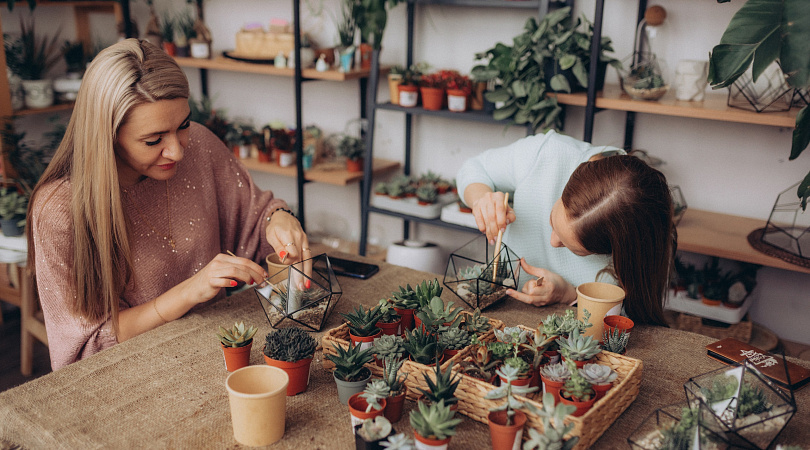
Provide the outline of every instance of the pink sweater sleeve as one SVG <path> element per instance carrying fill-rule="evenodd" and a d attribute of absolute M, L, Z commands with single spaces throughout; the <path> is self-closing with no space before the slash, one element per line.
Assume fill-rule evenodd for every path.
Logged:
<path fill-rule="evenodd" d="M 70 188 L 68 182 L 57 182 L 41 189 L 32 207 L 32 228 L 36 258 L 35 267 L 38 292 L 43 311 L 48 337 L 52 369 L 56 370 L 75 361 L 96 353 L 117 343 L 110 320 L 95 322 L 89 321 L 72 313 L 72 301 L 76 296 L 69 269 L 73 264 L 73 233 L 69 208 Z M 122 309 L 127 306 L 121 303 Z"/>

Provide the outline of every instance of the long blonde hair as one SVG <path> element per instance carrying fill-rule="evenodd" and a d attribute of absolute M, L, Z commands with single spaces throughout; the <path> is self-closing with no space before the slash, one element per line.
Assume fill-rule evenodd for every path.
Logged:
<path fill-rule="evenodd" d="M 31 201 L 33 205 L 41 187 L 49 183 L 64 180 L 70 180 L 72 221 L 74 237 L 74 265 L 69 268 L 76 295 L 72 303 L 72 313 L 93 322 L 112 319 L 114 330 L 118 333 L 118 306 L 132 269 L 128 223 L 123 211 L 115 154 L 118 130 L 128 119 L 131 109 L 142 104 L 180 98 L 189 98 L 188 81 L 177 63 L 161 49 L 145 41 L 127 39 L 105 49 L 94 58 L 85 73 L 65 135 L 51 162 L 33 192 Z M 28 267 L 35 268 L 34 239 L 29 225 L 28 234 Z M 28 224 L 34 221 L 29 208 Z"/>

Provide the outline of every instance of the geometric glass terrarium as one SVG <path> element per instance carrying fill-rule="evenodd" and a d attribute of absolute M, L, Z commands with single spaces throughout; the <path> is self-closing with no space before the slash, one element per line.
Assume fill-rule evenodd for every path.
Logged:
<path fill-rule="evenodd" d="M 794 415 L 797 407 L 791 390 L 788 395 L 762 374 L 751 360 L 746 359 L 742 365 L 731 368 L 722 368 L 690 379 L 684 386 L 689 406 L 701 410 L 701 416 L 707 419 L 706 427 L 719 433 L 725 433 L 729 443 L 739 448 L 758 449 L 767 449 Z M 768 359 L 757 360 L 757 364 L 766 364 L 777 363 L 773 356 Z"/>
<path fill-rule="evenodd" d="M 773 112 L 790 110 L 793 99 L 793 89 L 787 84 L 785 76 L 778 64 L 774 62 L 765 69 L 755 82 L 752 77 L 752 68 L 750 67 L 738 78 L 729 87 L 728 105 L 757 112 Z"/>
<path fill-rule="evenodd" d="M 772 210 L 761 239 L 765 243 L 800 257 L 810 259 L 810 213 L 802 209 L 800 200 L 796 193 L 799 183 L 796 184 L 780 193 Z"/>
<path fill-rule="evenodd" d="M 721 450 L 732 448 L 725 439 L 724 434 L 710 429 L 705 426 L 706 420 L 697 409 L 690 409 L 685 403 L 665 406 L 656 410 L 636 428 L 627 440 L 631 448 L 641 450 L 676 449 L 709 450 Z"/>
<path fill-rule="evenodd" d="M 670 191 L 673 203 L 674 209 L 673 221 L 675 225 L 678 225 L 685 212 L 687 208 L 687 204 L 682 192 L 678 185 L 670 185 Z"/>
<path fill-rule="evenodd" d="M 302 326 L 313 331 L 320 331 L 342 295 L 340 287 L 327 255 L 321 254 L 310 259 L 292 264 L 277 272 L 272 274 L 254 290 L 269 322 L 275 328 L 280 328 Z M 307 275 L 311 267 L 311 276 Z M 270 280 L 278 280 L 275 284 Z"/>
<path fill-rule="evenodd" d="M 480 235 L 452 253 L 449 258 L 444 277 L 443 284 L 470 307 L 484 309 L 505 297 L 507 289 L 516 287 L 520 266 L 520 259 L 507 245 L 502 244 L 498 254 L 494 254 L 495 246 L 489 244 L 485 235 Z"/>

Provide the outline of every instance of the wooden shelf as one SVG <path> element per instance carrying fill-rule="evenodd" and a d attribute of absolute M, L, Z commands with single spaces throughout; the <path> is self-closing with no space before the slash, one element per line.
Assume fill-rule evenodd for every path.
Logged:
<path fill-rule="evenodd" d="M 540 1 L 536 0 L 415 0 L 416 3 L 421 4 L 434 4 L 471 7 L 492 7 L 506 9 L 533 9 L 538 10 L 540 6 Z"/>
<path fill-rule="evenodd" d="M 348 172 L 343 164 L 318 164 L 311 169 L 304 172 L 306 180 L 335 185 L 344 186 L 362 180 L 363 176 L 363 172 Z M 240 160 L 250 170 L 294 178 L 297 176 L 297 166 L 281 167 L 276 162 L 261 162 L 252 158 Z M 380 159 L 374 159 L 373 166 L 373 172 L 375 175 L 384 173 L 398 169 L 400 165 L 399 161 L 395 161 Z"/>
<path fill-rule="evenodd" d="M 51 106 L 45 108 L 35 109 L 25 109 L 14 111 L 13 115 L 17 117 L 35 115 L 52 113 L 57 112 L 71 110 L 74 106 L 74 102 L 66 103 L 55 104 Z"/>
<path fill-rule="evenodd" d="M 178 64 L 182 67 L 249 73 L 278 76 L 290 77 L 294 76 L 294 68 L 276 68 L 273 64 L 244 62 L 235 60 L 223 56 L 219 56 L 212 59 L 205 59 L 185 57 L 174 57 Z M 369 77 L 371 70 L 365 70 L 357 69 L 350 72 L 343 72 L 333 69 L 327 71 L 321 72 L 311 68 L 302 70 L 302 78 L 315 80 L 338 81 L 345 81 Z M 386 67 L 380 69 L 381 76 L 386 75 L 389 69 Z"/>
<path fill-rule="evenodd" d="M 747 237 L 750 232 L 765 226 L 767 221 L 693 209 L 689 208 L 685 213 L 678 226 L 678 250 L 718 257 L 803 273 L 810 273 L 810 269 L 792 264 L 780 259 L 766 255 L 754 249 L 747 241 Z"/>
<path fill-rule="evenodd" d="M 727 91 L 706 93 L 704 101 L 700 102 L 679 101 L 674 99 L 674 92 L 671 88 L 664 97 L 656 101 L 635 100 L 623 92 L 618 85 L 606 85 L 603 91 L 597 93 L 596 107 L 600 109 L 630 111 L 651 114 L 713 120 L 793 128 L 799 108 L 794 108 L 786 112 L 770 112 L 760 113 L 727 106 Z M 565 105 L 586 106 L 587 98 L 585 93 L 576 93 L 572 94 L 556 93 L 558 102 Z"/>

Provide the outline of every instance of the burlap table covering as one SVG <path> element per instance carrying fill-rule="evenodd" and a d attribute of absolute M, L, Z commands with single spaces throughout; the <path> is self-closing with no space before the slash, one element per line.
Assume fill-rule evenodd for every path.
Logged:
<path fill-rule="evenodd" d="M 240 447 L 233 438 L 227 394 L 224 385 L 227 374 L 215 330 L 218 325 L 228 326 L 239 320 L 259 326 L 251 356 L 251 364 L 264 364 L 261 348 L 266 334 L 271 331 L 253 290 L 247 290 L 189 313 L 185 317 L 113 347 L 94 356 L 0 394 L 0 448 L 229 448 Z M 627 355 L 644 361 L 643 379 L 638 397 L 596 443 L 595 448 L 627 448 L 626 438 L 654 409 L 684 400 L 683 384 L 691 377 L 723 366 L 706 356 L 704 346 L 715 339 L 687 332 L 663 328 L 635 326 Z M 313 363 L 310 386 L 305 393 L 288 398 L 285 437 L 271 448 L 288 449 L 354 449 L 348 407 L 339 403 L 332 375 L 321 368 L 322 355 L 319 350 Z M 350 311 L 357 303 L 372 304 L 406 282 L 413 285 L 437 276 L 381 262 L 381 271 L 367 281 L 340 277 L 343 297 L 321 333 L 340 324 L 340 312 Z M 487 309 L 486 314 L 504 321 L 508 325 L 522 324 L 534 327 L 547 314 L 564 310 L 560 307 L 534 308 L 509 299 Z M 810 388 L 796 392 L 799 411 L 776 442 L 804 445 L 810 441 L 810 415 L 807 408 Z M 489 448 L 488 427 L 466 418 L 451 443 L 452 448 Z M 406 414 L 395 426 L 396 430 L 411 434 Z M 457 300 L 446 288 L 442 296 L 446 300 Z M 341 253 L 341 257 L 363 259 Z M 406 402 L 406 412 L 414 405 Z"/>

